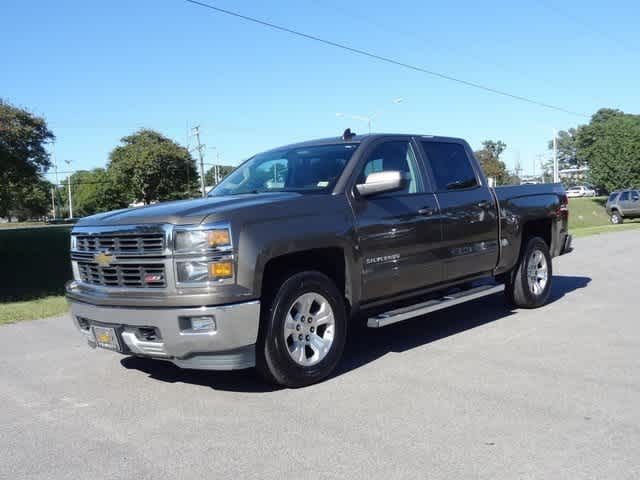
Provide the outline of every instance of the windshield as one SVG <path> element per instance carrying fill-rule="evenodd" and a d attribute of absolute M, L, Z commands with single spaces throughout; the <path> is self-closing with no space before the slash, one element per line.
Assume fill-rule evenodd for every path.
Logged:
<path fill-rule="evenodd" d="M 332 188 L 358 146 L 357 144 L 340 144 L 336 145 L 314 146 L 277 150 L 256 155 L 239 167 L 210 192 L 208 196 L 237 195 L 241 194 L 288 191 L 294 191 L 303 193 L 328 191 Z"/>

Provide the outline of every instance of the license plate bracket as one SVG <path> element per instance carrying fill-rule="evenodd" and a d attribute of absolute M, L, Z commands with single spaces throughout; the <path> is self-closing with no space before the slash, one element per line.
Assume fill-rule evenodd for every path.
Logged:
<path fill-rule="evenodd" d="M 115 328 L 93 325 L 92 328 L 93 335 L 97 346 L 101 348 L 110 350 L 118 352 L 122 352 L 122 349 L 119 337 Z"/>

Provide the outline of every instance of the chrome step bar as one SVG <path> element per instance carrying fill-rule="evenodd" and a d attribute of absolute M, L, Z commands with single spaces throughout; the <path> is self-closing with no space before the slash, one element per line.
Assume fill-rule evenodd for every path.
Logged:
<path fill-rule="evenodd" d="M 458 292 L 435 299 L 382 313 L 373 317 L 368 318 L 367 326 L 370 328 L 380 328 L 392 324 L 440 310 L 462 303 L 504 291 L 504 285 L 485 285 Z"/>

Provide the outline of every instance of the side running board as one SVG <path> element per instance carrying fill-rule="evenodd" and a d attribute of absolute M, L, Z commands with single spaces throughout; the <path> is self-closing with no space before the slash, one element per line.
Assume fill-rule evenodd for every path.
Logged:
<path fill-rule="evenodd" d="M 368 319 L 367 326 L 371 328 L 380 328 L 392 324 L 440 310 L 462 303 L 504 291 L 504 285 L 500 285 L 485 285 L 458 292 L 435 299 L 382 313 Z"/>

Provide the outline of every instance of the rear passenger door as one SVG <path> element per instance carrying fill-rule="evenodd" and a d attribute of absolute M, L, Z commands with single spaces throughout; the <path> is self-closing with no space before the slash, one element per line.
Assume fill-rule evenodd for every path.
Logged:
<path fill-rule="evenodd" d="M 618 199 L 618 204 L 619 208 L 622 212 L 623 216 L 633 215 L 633 204 L 631 198 L 630 191 L 623 191 L 620 195 Z"/>
<path fill-rule="evenodd" d="M 447 282 L 494 270 L 498 260 L 498 227 L 497 208 L 494 196 L 484 181 L 484 176 L 478 171 L 464 142 L 453 140 L 440 140 L 433 138 L 420 138 L 425 163 L 430 173 L 439 205 L 443 231 L 443 244 L 439 253 L 444 261 L 444 277 Z"/>

